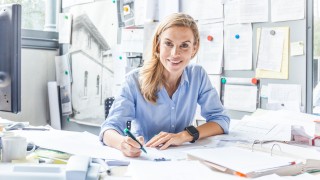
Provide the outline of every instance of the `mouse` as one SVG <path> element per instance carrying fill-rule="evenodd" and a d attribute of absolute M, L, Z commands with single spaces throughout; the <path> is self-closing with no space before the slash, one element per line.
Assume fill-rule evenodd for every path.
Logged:
<path fill-rule="evenodd" d="M 20 129 L 25 127 L 25 124 L 21 122 L 16 122 L 18 123 L 14 123 L 10 125 L 9 125 L 6 127 L 5 128 L 7 131 L 12 130 Z"/>

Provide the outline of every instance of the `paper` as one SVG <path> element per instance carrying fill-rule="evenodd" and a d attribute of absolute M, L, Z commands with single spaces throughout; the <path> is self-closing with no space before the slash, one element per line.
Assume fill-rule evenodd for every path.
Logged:
<path fill-rule="evenodd" d="M 282 103 L 290 101 L 297 102 L 301 103 L 301 85 L 295 84 L 268 84 L 268 91 L 269 89 L 268 98 L 268 103 Z"/>
<path fill-rule="evenodd" d="M 167 16 L 173 13 L 175 13 L 179 12 L 179 0 L 160 0 L 158 1 L 159 5 L 159 21 L 161 21 Z"/>
<path fill-rule="evenodd" d="M 225 2 L 225 6 L 224 10 L 225 14 L 225 24 L 250 23 L 253 22 L 267 22 L 268 20 L 268 0 L 258 0 L 260 1 L 254 0 L 229 0 Z"/>
<path fill-rule="evenodd" d="M 283 79 L 288 79 L 289 69 L 289 27 L 273 27 L 275 28 L 271 28 L 276 31 L 279 30 L 283 30 L 285 33 L 284 43 L 282 55 L 282 59 L 281 68 L 280 72 L 270 71 L 268 70 L 256 69 L 256 77 L 259 78 L 264 78 Z M 257 49 L 259 48 L 260 40 L 261 28 L 258 28 L 257 31 Z"/>
<path fill-rule="evenodd" d="M 122 35 L 121 40 L 122 52 L 136 52 L 143 53 L 143 38 L 144 33 L 143 29 L 126 29 L 122 28 Z"/>
<path fill-rule="evenodd" d="M 50 115 L 50 124 L 52 127 L 52 128 L 60 130 L 61 128 L 60 110 L 59 107 L 59 99 L 57 82 L 53 81 L 55 82 L 48 82 L 48 91 Z"/>
<path fill-rule="evenodd" d="M 62 1 L 62 8 L 65 8 L 76 5 L 81 4 L 94 2 L 94 0 L 66 0 Z"/>
<path fill-rule="evenodd" d="M 237 180 L 241 180 L 241 178 L 239 177 L 221 173 L 210 170 L 208 167 L 198 161 L 178 161 L 156 162 L 143 162 L 137 161 L 139 162 L 133 161 L 129 166 L 129 170 L 132 174 L 132 178 L 136 180 L 146 179 L 159 180 L 185 180 L 194 178 L 204 180 L 220 179 Z"/>
<path fill-rule="evenodd" d="M 66 55 L 59 56 L 55 56 L 56 76 L 58 86 L 63 86 L 70 85 L 72 81 L 71 76 L 72 78 L 71 73 L 69 59 L 69 54 L 64 54 Z"/>
<path fill-rule="evenodd" d="M 223 23 L 221 22 L 222 23 L 208 24 L 204 24 L 206 25 L 199 24 L 200 38 L 200 48 L 197 56 L 198 60 L 198 64 L 199 64 L 205 69 L 208 74 L 221 74 L 222 70 L 223 48 Z M 212 37 L 212 40 L 208 40 L 208 37 Z"/>
<path fill-rule="evenodd" d="M 223 5 L 221 1 L 222 0 L 202 0 L 200 4 L 198 1 L 190 0 L 183 0 L 185 1 L 180 1 L 181 5 L 180 3 L 181 12 L 186 13 L 190 15 L 196 20 L 212 19 L 223 18 Z"/>
<path fill-rule="evenodd" d="M 235 137 L 239 138 L 241 140 L 256 141 L 254 140 L 265 141 L 290 141 L 291 139 L 291 126 L 285 123 L 270 122 L 260 121 L 256 118 L 249 116 L 244 116 L 242 120 L 234 126 L 235 127 L 230 128 L 229 135 Z"/>
<path fill-rule="evenodd" d="M 146 0 L 135 0 L 134 3 L 134 7 L 135 11 L 134 16 L 135 25 L 138 26 L 143 26 L 146 19 L 146 7 L 147 3 Z"/>
<path fill-rule="evenodd" d="M 285 166 L 289 166 L 295 161 L 291 158 L 272 156 L 269 154 L 256 151 L 257 152 L 252 152 L 252 151 L 236 147 L 219 147 L 221 148 L 205 149 L 201 149 L 191 150 L 187 152 L 189 156 L 213 163 L 244 174 L 257 173 L 274 168 L 276 169 Z"/>
<path fill-rule="evenodd" d="M 272 28 L 262 28 L 260 39 L 260 42 L 257 54 L 258 54 L 257 63 L 257 69 L 273 71 L 280 72 L 281 68 L 284 45 L 285 31 L 283 30 L 276 30 Z"/>
<path fill-rule="evenodd" d="M 257 87 L 255 86 L 234 85 L 229 85 L 227 84 L 225 85 L 224 94 L 224 100 L 223 104 L 226 109 L 242 111 L 253 112 L 256 110 L 257 102 Z"/>
<path fill-rule="evenodd" d="M 125 53 L 122 52 L 122 47 L 121 45 L 117 45 L 112 48 L 112 55 L 114 67 L 114 81 L 112 93 L 115 96 L 117 96 L 120 91 L 120 89 L 122 85 L 125 81 L 126 67 L 126 63 L 127 59 Z"/>
<path fill-rule="evenodd" d="M 227 70 L 251 70 L 252 68 L 252 29 L 251 24 L 235 24 L 237 25 L 233 25 L 225 26 L 225 39 L 224 60 L 225 58 L 224 65 L 224 69 Z"/>
<path fill-rule="evenodd" d="M 292 42 L 290 45 L 290 55 L 292 56 L 296 56 L 303 55 L 304 53 L 304 45 L 303 41 L 298 41 L 300 42 Z"/>
<path fill-rule="evenodd" d="M 146 0 L 146 21 L 149 22 L 159 21 L 159 1 L 157 0 Z"/>
<path fill-rule="evenodd" d="M 271 22 L 285 21 L 292 20 L 304 19 L 305 17 L 305 0 L 271 0 Z"/>
<path fill-rule="evenodd" d="M 59 43 L 71 44 L 71 38 L 72 32 L 71 34 L 72 24 L 72 14 L 68 13 L 59 13 L 58 20 L 59 38 Z"/>

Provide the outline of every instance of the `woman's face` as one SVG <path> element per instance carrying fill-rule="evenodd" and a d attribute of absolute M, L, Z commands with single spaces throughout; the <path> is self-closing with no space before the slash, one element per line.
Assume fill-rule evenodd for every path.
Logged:
<path fill-rule="evenodd" d="M 160 39 L 159 52 L 160 50 L 160 60 L 162 64 L 165 68 L 169 75 L 181 75 L 184 69 L 188 64 L 196 51 L 196 47 L 194 44 L 194 37 L 193 33 L 191 29 L 186 27 L 171 27 L 164 31 L 161 36 Z"/>

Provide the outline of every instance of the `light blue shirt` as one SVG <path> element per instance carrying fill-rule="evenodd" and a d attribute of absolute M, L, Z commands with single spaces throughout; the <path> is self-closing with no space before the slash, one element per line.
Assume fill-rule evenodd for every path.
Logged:
<path fill-rule="evenodd" d="M 228 133 L 228 131 L 230 120 L 226 115 L 216 90 L 212 85 L 205 71 L 201 66 L 192 64 L 186 67 L 182 75 L 180 83 L 171 100 L 164 86 L 159 89 L 157 103 L 153 104 L 145 100 L 140 91 L 139 84 L 139 69 L 134 70 L 126 75 L 126 79 L 121 91 L 114 101 L 106 121 L 101 125 L 100 139 L 101 141 L 104 132 L 109 129 L 117 130 L 121 135 L 126 127 L 126 121 L 132 121 L 136 135 L 143 136 L 146 142 L 154 136 L 162 131 L 172 133 L 177 133 L 183 131 L 184 128 L 192 124 L 196 112 L 197 102 L 201 107 L 201 114 L 206 120 L 206 122 L 216 122 L 221 126 L 225 133 Z"/>

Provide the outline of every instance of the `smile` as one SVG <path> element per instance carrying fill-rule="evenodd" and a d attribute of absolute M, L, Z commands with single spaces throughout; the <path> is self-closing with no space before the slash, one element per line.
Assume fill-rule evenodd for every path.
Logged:
<path fill-rule="evenodd" d="M 183 61 L 175 61 L 167 60 L 173 64 L 178 64 Z"/>

